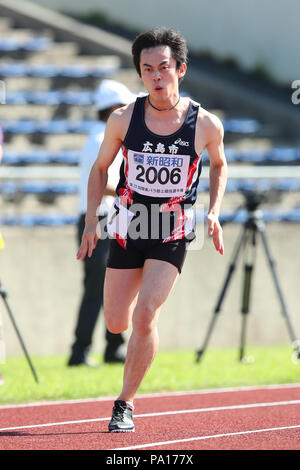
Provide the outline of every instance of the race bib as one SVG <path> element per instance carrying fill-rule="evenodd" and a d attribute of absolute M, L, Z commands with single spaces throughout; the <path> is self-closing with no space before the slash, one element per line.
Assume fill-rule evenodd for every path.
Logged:
<path fill-rule="evenodd" d="M 109 212 L 107 218 L 107 230 L 110 236 L 115 237 L 116 233 L 120 236 L 125 239 L 127 236 L 128 228 L 132 219 L 135 214 L 120 204 L 120 199 L 116 198 L 114 203 Z"/>
<path fill-rule="evenodd" d="M 168 197 L 181 196 L 185 194 L 187 182 L 190 158 L 188 155 L 167 155 L 136 152 L 129 150 L 128 155 L 129 172 L 128 173 L 128 184 L 131 190 L 138 192 L 140 194 L 153 197 Z"/>

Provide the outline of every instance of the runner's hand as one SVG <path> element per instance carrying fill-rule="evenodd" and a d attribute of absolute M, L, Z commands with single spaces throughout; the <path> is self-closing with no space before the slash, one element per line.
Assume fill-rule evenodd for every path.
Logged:
<path fill-rule="evenodd" d="M 208 235 L 212 237 L 213 238 L 213 242 L 216 249 L 219 253 L 223 255 L 224 253 L 223 232 L 222 228 L 216 215 L 209 213 L 206 220 L 208 225 Z"/>
<path fill-rule="evenodd" d="M 86 222 L 84 231 L 82 237 L 81 244 L 77 253 L 77 260 L 83 260 L 87 253 L 89 258 L 92 256 L 92 253 L 96 246 L 97 242 L 100 237 L 98 222 L 98 218 L 96 216 L 94 220 L 90 220 Z"/>

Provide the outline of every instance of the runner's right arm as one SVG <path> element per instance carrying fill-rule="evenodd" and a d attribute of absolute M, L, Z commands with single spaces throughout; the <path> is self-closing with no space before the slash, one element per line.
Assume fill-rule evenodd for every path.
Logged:
<path fill-rule="evenodd" d="M 122 142 L 120 130 L 121 130 L 121 114 L 117 112 L 113 112 L 109 118 L 106 126 L 104 138 L 99 150 L 97 158 L 92 168 L 89 176 L 88 187 L 87 210 L 85 221 L 85 227 L 82 238 L 81 244 L 77 253 L 77 259 L 83 260 L 87 253 L 90 258 L 99 238 L 96 231 L 98 221 L 97 210 L 100 204 L 106 188 L 108 176 L 108 169 L 116 156 L 121 146 Z"/>

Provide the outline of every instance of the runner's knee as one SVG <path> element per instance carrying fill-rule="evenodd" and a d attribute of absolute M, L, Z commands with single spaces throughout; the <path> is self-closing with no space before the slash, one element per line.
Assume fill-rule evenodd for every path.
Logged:
<path fill-rule="evenodd" d="M 133 330 L 140 336 L 147 336 L 152 332 L 156 325 L 155 312 L 156 312 L 155 307 L 148 303 L 141 303 L 136 306 L 133 314 L 132 323 Z"/>
<path fill-rule="evenodd" d="M 114 311 L 109 312 L 108 310 L 104 309 L 104 313 L 106 324 L 107 329 L 112 333 L 114 334 L 118 334 L 123 332 L 127 330 L 129 326 L 130 320 L 129 316 L 130 316 L 128 312 L 124 312 L 124 314 L 121 313 L 123 312 L 118 311 L 117 313 Z"/>

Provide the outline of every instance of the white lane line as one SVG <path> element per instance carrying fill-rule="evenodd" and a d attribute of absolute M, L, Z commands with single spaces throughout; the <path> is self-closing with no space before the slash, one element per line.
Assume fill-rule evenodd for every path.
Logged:
<path fill-rule="evenodd" d="M 239 405 L 222 406 L 216 407 L 203 408 L 189 409 L 169 411 L 148 413 L 139 414 L 134 416 L 134 418 L 142 418 L 162 416 L 182 414 L 197 413 L 219 411 L 241 409 L 245 409 L 262 407 L 283 406 L 292 405 L 296 405 L 300 404 L 300 400 L 289 400 L 291 401 L 268 402 Z M 103 417 L 99 418 L 78 420 L 49 423 L 30 425 L 18 426 L 12 427 L 0 428 L 0 432 L 42 427 L 58 426 L 62 425 L 77 424 L 106 421 L 110 420 L 110 417 Z"/>
<path fill-rule="evenodd" d="M 276 384 L 257 386 L 250 386 L 234 387 L 211 389 L 204 389 L 188 391 L 166 392 L 162 392 L 136 395 L 135 399 L 152 398 L 185 396 L 194 395 L 219 394 L 235 392 L 252 391 L 275 390 L 300 388 L 300 383 L 292 383 L 290 384 Z M 103 397 L 80 399 L 51 401 L 15 404 L 0 405 L 0 410 L 4 409 L 46 406 L 87 403 L 94 403 L 116 400 L 116 396 L 112 397 Z"/>
<path fill-rule="evenodd" d="M 11 431 L 27 429 L 40 428 L 46 427 L 61 426 L 73 424 L 79 424 L 95 422 L 104 421 L 111 419 L 104 417 L 106 418 L 85 419 L 81 420 L 65 421 L 59 422 L 49 423 L 30 425 L 19 426 L 3 428 L 0 428 L 0 433 L 3 431 Z"/>
<path fill-rule="evenodd" d="M 109 450 L 127 450 L 142 449 L 152 447 L 168 445 L 196 441 L 205 440 L 217 438 L 221 438 L 241 435 L 245 435 L 257 433 L 276 431 L 285 430 L 295 429 L 300 428 L 300 425 L 293 425 L 295 426 L 290 426 L 271 428 L 260 429 L 243 431 L 230 433 L 217 434 L 213 435 L 196 437 L 169 441 L 158 442 L 154 443 L 150 443 L 139 445 L 128 447 L 124 447 L 112 449 Z"/>

